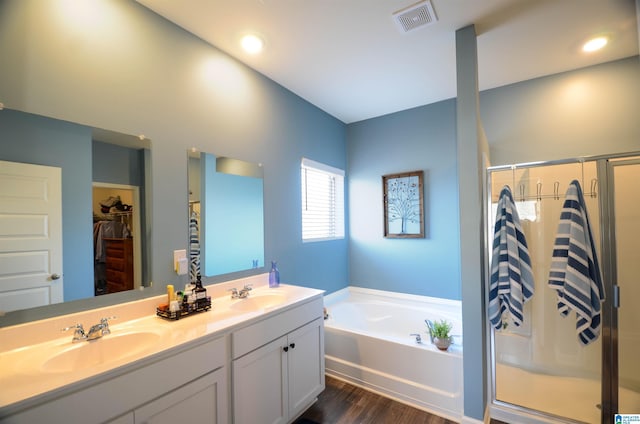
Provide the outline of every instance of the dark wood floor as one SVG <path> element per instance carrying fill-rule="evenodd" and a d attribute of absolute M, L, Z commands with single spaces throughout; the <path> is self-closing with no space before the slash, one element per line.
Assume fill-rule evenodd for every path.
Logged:
<path fill-rule="evenodd" d="M 306 424 L 313 422 L 320 424 L 383 424 L 387 423 L 398 424 L 455 424 L 455 422 L 424 411 L 384 397 L 334 378 L 326 377 L 326 390 L 318 396 L 318 401 L 307 410 L 295 424 Z M 506 424 L 495 420 L 491 420 L 491 424 Z"/>
<path fill-rule="evenodd" d="M 406 423 L 417 424 L 455 424 L 454 422 L 381 396 L 376 394 L 333 378 L 326 377 L 326 390 L 318 397 L 318 401 L 300 417 L 321 424 L 382 424 L 387 423 L 402 424 Z"/>

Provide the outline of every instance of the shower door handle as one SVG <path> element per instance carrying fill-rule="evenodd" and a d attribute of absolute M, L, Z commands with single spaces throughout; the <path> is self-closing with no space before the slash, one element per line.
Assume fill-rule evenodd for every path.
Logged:
<path fill-rule="evenodd" d="M 620 286 L 616 284 L 614 284 L 613 287 L 613 304 L 614 308 L 620 308 Z"/>

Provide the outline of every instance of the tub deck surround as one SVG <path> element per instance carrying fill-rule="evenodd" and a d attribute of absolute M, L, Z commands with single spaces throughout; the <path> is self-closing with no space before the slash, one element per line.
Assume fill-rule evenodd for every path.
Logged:
<path fill-rule="evenodd" d="M 353 287 L 349 287 L 324 297 L 329 316 L 325 323 L 325 361 L 327 374 L 410 405 L 459 422 L 463 416 L 463 383 L 461 305 L 459 301 L 454 301 Z M 437 320 L 446 319 L 453 323 L 454 344 L 445 352 L 438 350 L 430 341 L 425 319 Z M 416 343 L 414 333 L 422 334 L 422 343 Z"/>
<path fill-rule="evenodd" d="M 277 289 L 269 289 L 268 284 L 268 273 L 257 276 L 236 280 L 207 287 L 208 294 L 212 297 L 212 310 L 174 321 L 166 320 L 155 315 L 155 307 L 167 297 L 164 295 L 120 305 L 8 327 L 0 329 L 0 387 L 0 417 L 28 407 L 131 371 L 212 339 L 225 336 L 236 329 L 257 322 L 274 313 L 282 312 L 298 304 L 322 296 L 324 291 L 283 284 Z M 118 337 L 123 337 L 121 345 L 115 345 L 118 352 L 126 351 L 115 359 L 108 358 L 104 363 L 92 361 L 73 370 L 73 355 L 69 361 L 63 356 L 73 349 L 100 348 L 100 342 L 119 343 Z M 86 330 L 102 318 L 114 315 L 118 317 L 110 323 L 111 334 L 91 342 L 84 341 L 72 344 L 73 330 L 61 334 L 61 328 L 81 322 Z M 262 297 L 277 297 L 279 302 L 276 306 L 267 301 L 264 305 L 257 304 L 257 309 L 251 309 L 239 304 L 247 299 L 231 299 L 227 289 L 233 287 L 243 288 L 244 284 L 253 284 L 253 290 L 248 299 Z M 143 339 L 140 349 L 135 346 L 137 337 L 147 337 L 148 343 Z M 125 337 L 131 337 L 129 345 Z"/>

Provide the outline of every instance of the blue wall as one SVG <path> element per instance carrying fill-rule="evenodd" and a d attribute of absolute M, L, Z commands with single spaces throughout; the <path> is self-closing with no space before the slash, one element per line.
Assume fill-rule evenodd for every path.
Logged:
<path fill-rule="evenodd" d="M 492 165 L 499 165 L 636 151 L 640 149 L 640 125 L 637 120 L 640 107 L 640 56 L 629 58 L 527 81 L 485 91 L 480 93 L 480 106 L 483 125 L 489 141 Z"/>
<path fill-rule="evenodd" d="M 144 162 L 143 149 L 134 149 L 94 140 L 92 149 L 93 177 L 93 181 L 115 184 L 131 185 L 140 187 L 144 185 Z M 141 195 L 140 203 L 144 204 L 143 192 Z"/>
<path fill-rule="evenodd" d="M 58 167 L 62 168 L 62 190 L 63 270 L 64 300 L 72 300 L 93 296 L 93 246 L 91 204 L 92 198 L 91 129 L 84 126 L 24 113 L 4 109 L 0 114 L 0 160 L 19 162 Z"/>
<path fill-rule="evenodd" d="M 259 267 L 264 267 L 264 243 L 263 182 L 262 178 L 229 174 L 216 171 L 216 157 L 207 153 L 201 160 L 202 168 L 203 195 L 201 213 L 205 216 L 201 229 L 205 241 L 201 244 L 203 275 L 218 275 L 252 268 L 253 261 L 257 259 Z"/>
<path fill-rule="evenodd" d="M 348 175 L 350 236 L 349 259 L 351 284 L 356 286 L 453 299 L 461 299 L 456 154 L 456 102 L 452 99 L 352 124 L 347 128 Z M 424 170 L 425 239 L 384 239 L 383 233 L 382 175 L 416 170 Z"/>

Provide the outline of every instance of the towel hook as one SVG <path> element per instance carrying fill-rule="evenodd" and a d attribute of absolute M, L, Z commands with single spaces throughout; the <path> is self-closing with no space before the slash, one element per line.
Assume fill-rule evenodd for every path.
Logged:
<path fill-rule="evenodd" d="M 537 200 L 540 201 L 542 200 L 542 183 L 540 182 L 539 181 L 536 185 L 537 196 Z"/>
<path fill-rule="evenodd" d="M 590 197 L 595 198 L 597 197 L 597 189 L 598 181 L 595 177 L 591 181 Z"/>

